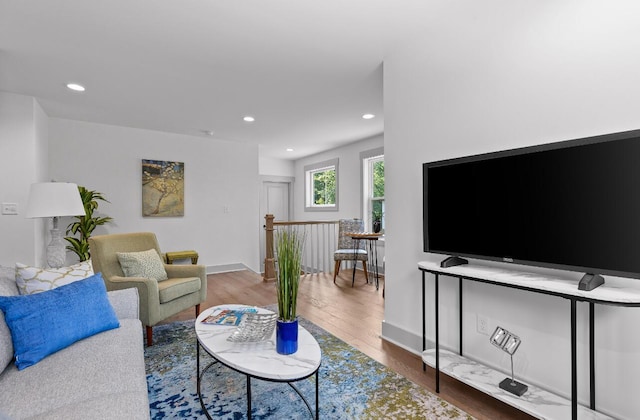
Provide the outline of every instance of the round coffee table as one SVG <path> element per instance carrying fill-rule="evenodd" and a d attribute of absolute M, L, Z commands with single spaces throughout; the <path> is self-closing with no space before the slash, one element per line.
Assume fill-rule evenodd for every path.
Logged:
<path fill-rule="evenodd" d="M 195 327 L 197 339 L 197 391 L 201 406 L 208 419 L 212 419 L 202 398 L 201 381 L 205 372 L 218 363 L 247 376 L 247 418 L 251 419 L 252 404 L 251 391 L 251 378 L 268 381 L 287 383 L 302 399 L 312 415 L 314 411 L 306 398 L 293 383 L 315 376 L 315 419 L 319 418 L 318 372 L 321 361 L 321 351 L 318 343 L 308 331 L 299 325 L 298 334 L 298 349 L 296 353 L 289 355 L 282 355 L 277 353 L 275 345 L 275 331 L 270 339 L 258 342 L 233 342 L 226 340 L 237 327 L 233 326 L 213 325 L 205 324 L 201 321 L 217 309 L 238 309 L 250 307 L 245 305 L 221 305 L 206 309 L 199 315 L 195 322 Z M 200 366 L 200 350 L 201 346 L 214 360 L 201 371 Z M 272 313 L 269 309 L 257 308 L 258 313 Z"/>

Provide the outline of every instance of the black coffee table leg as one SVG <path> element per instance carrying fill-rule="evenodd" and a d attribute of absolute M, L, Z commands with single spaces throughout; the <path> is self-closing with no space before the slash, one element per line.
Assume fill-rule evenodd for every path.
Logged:
<path fill-rule="evenodd" d="M 247 377 L 247 419 L 251 419 L 252 406 L 251 391 L 251 378 L 248 374 Z"/>

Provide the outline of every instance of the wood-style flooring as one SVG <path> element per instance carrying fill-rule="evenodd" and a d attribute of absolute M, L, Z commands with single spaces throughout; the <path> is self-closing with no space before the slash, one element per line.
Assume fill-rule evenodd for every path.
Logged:
<path fill-rule="evenodd" d="M 303 276 L 300 286 L 298 301 L 298 314 L 348 343 L 379 362 L 430 391 L 435 393 L 434 370 L 428 367 L 423 371 L 420 357 L 384 340 L 380 336 L 384 315 L 383 280 L 377 292 L 373 284 L 367 284 L 362 273 L 358 271 L 356 275 L 355 287 L 351 288 L 351 270 L 343 270 L 334 285 L 332 273 Z M 276 303 L 274 283 L 265 283 L 259 275 L 247 270 L 234 272 L 208 275 L 208 298 L 201 306 L 202 309 L 221 304 L 238 303 L 257 306 L 264 306 Z M 477 418 L 482 420 L 521 419 L 533 419 L 534 418 L 516 409 L 442 374 L 439 396 Z M 193 319 L 195 314 L 193 309 L 188 309 L 164 322 Z"/>

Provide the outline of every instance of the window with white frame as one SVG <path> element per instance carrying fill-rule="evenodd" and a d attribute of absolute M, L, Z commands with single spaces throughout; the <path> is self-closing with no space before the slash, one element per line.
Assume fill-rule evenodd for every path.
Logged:
<path fill-rule="evenodd" d="M 305 166 L 305 211 L 338 211 L 338 158 Z"/>
<path fill-rule="evenodd" d="M 378 231 L 384 233 L 385 225 L 385 187 L 384 164 L 384 152 L 383 148 L 373 150 L 361 153 L 362 162 L 363 198 L 363 215 L 366 231 Z"/>

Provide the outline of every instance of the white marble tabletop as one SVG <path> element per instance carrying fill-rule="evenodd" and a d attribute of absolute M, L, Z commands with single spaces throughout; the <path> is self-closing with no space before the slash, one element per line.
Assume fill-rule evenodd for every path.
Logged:
<path fill-rule="evenodd" d="M 441 268 L 438 262 L 430 261 L 423 261 L 418 263 L 418 268 L 430 271 L 435 271 L 447 275 L 468 277 L 490 281 L 507 286 L 516 286 L 549 293 L 583 298 L 587 300 L 624 305 L 635 305 L 640 304 L 640 280 L 628 279 L 628 285 L 623 285 L 605 282 L 605 284 L 590 291 L 578 290 L 578 281 L 552 277 L 534 273 L 484 266 L 473 264 L 463 265 L 446 268 Z"/>
<path fill-rule="evenodd" d="M 282 355 L 276 352 L 276 344 L 275 329 L 270 339 L 264 341 L 244 343 L 227 341 L 227 337 L 238 327 L 233 326 L 211 325 L 205 324 L 201 321 L 217 309 L 232 309 L 245 308 L 249 306 L 228 304 L 212 307 L 205 310 L 199 315 L 195 322 L 196 335 L 200 344 L 211 356 L 228 366 L 246 374 L 260 378 L 283 381 L 293 381 L 304 378 L 312 374 L 319 368 L 321 360 L 321 350 L 319 344 L 307 330 L 300 326 L 298 332 L 298 352 L 288 355 Z M 272 313 L 268 309 L 256 308 L 259 313 Z"/>
<path fill-rule="evenodd" d="M 441 349 L 439 353 L 440 370 L 450 376 L 523 411 L 537 418 L 549 420 L 563 420 L 571 418 L 571 401 L 532 385 L 528 383 L 528 390 L 524 395 L 519 397 L 501 389 L 498 385 L 505 377 L 510 377 L 509 373 L 503 373 L 454 353 Z M 603 420 L 612 418 L 604 414 L 592 410 L 582 405 L 578 405 L 578 419 L 583 420 Z M 435 367 L 435 349 L 429 349 L 422 353 L 422 360 L 430 366 Z M 517 377 L 516 380 L 523 380 Z"/>

